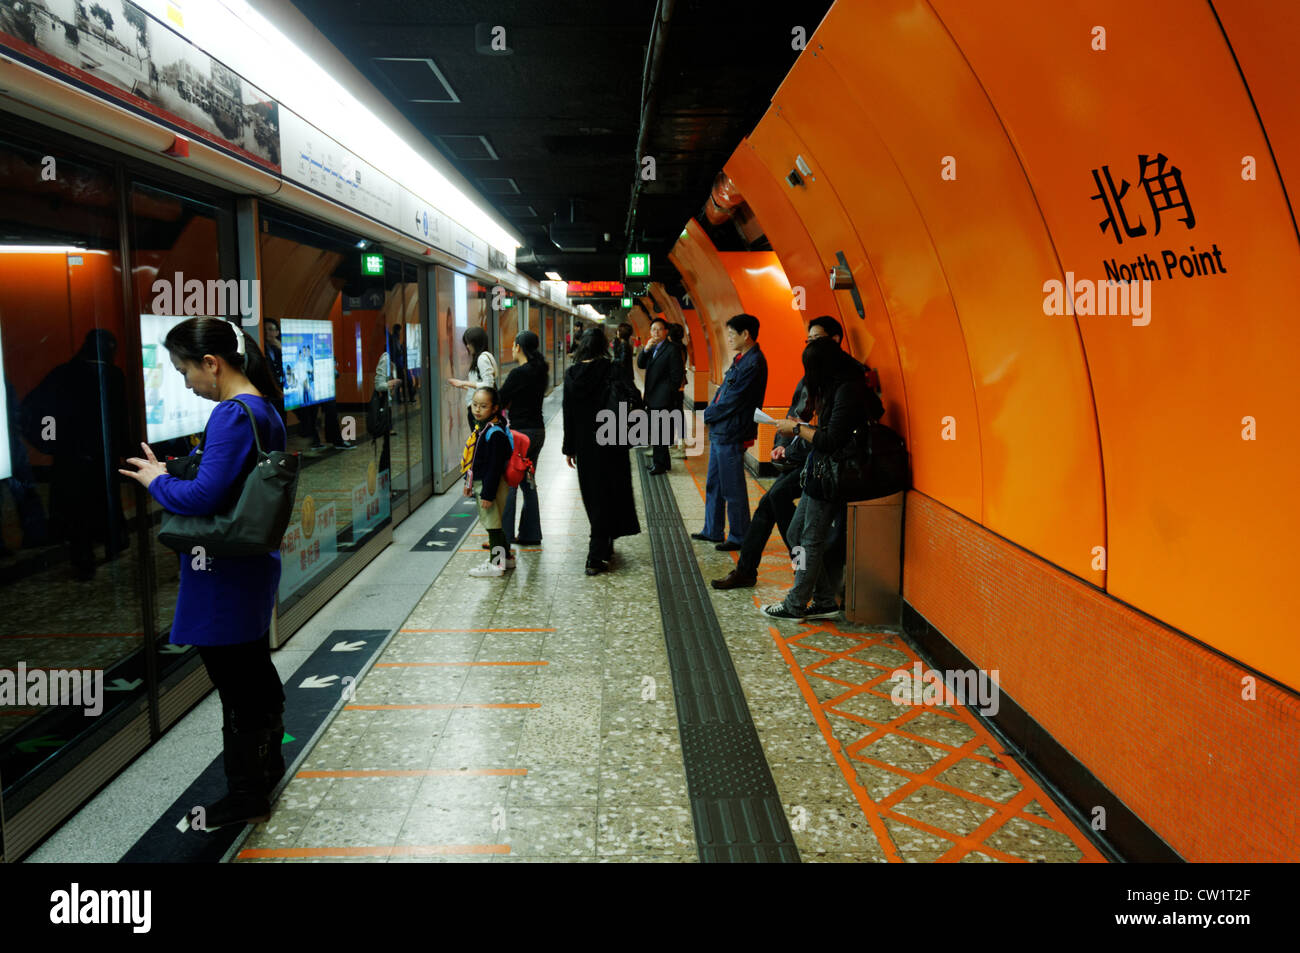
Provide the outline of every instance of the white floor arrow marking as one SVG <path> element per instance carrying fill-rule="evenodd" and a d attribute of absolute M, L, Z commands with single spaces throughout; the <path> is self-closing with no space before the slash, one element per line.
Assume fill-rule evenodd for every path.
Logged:
<path fill-rule="evenodd" d="M 340 676 L 334 675 L 328 675 L 326 676 L 309 676 L 301 682 L 299 687 L 306 688 L 319 688 L 328 687 Z"/>

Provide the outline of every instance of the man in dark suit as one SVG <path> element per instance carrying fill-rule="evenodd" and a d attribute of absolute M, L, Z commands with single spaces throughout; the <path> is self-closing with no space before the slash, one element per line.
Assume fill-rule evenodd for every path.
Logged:
<path fill-rule="evenodd" d="M 660 428 L 652 429 L 652 464 L 649 468 L 650 475 L 660 475 L 671 470 L 669 448 L 675 440 L 673 428 L 681 403 L 679 391 L 684 378 L 684 369 L 679 350 L 667 337 L 667 321 L 657 317 L 650 323 L 651 339 L 637 359 L 638 366 L 645 371 L 644 398 L 653 428 L 656 418 L 653 411 L 674 411 L 672 415 L 666 418 L 669 422 L 668 433 L 654 432 Z"/>

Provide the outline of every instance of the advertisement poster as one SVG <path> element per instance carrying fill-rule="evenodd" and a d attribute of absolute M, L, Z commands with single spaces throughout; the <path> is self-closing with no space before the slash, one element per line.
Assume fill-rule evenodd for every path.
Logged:
<path fill-rule="evenodd" d="M 324 320 L 284 319 L 281 323 L 281 343 L 284 384 L 285 409 L 290 410 L 335 399 L 335 369 L 332 322 Z"/>
<path fill-rule="evenodd" d="M 147 431 L 147 442 L 155 443 L 186 436 L 203 431 L 215 406 L 213 402 L 196 395 L 186 386 L 185 379 L 175 368 L 163 343 L 167 333 L 175 324 L 184 319 L 169 315 L 143 314 L 140 319 Z"/>
<path fill-rule="evenodd" d="M 12 463 L 10 451 L 9 424 L 9 411 L 7 397 L 8 386 L 3 379 L 3 345 L 0 341 L 0 480 L 7 479 L 12 476 Z"/>
<path fill-rule="evenodd" d="M 176 122 L 210 140 L 223 144 L 261 165 L 275 169 L 280 167 L 280 110 L 275 100 L 127 0 L 0 0 L 0 43 L 28 56 L 33 49 L 64 64 L 58 70 L 77 79 L 88 75 L 106 98 L 120 98 Z"/>
<path fill-rule="evenodd" d="M 378 526 L 388 519 L 391 511 L 390 490 L 390 474 L 388 470 L 378 471 L 376 462 L 372 461 L 369 465 L 366 482 L 354 488 L 352 494 L 352 521 L 354 542 L 359 540 L 372 529 Z"/>
<path fill-rule="evenodd" d="M 413 371 L 418 370 L 421 366 L 421 326 L 419 322 L 406 324 L 406 365 L 408 370 Z"/>
<path fill-rule="evenodd" d="M 296 591 L 322 568 L 330 564 L 337 553 L 337 534 L 336 509 L 333 503 L 318 508 L 315 498 L 308 494 L 299 505 L 295 520 L 287 529 L 280 545 L 281 561 L 280 596 L 284 598 Z"/>

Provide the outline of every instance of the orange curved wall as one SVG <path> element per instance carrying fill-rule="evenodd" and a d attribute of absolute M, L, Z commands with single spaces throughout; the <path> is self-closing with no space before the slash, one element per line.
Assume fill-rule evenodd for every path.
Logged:
<path fill-rule="evenodd" d="M 682 308 L 683 314 L 688 330 L 686 341 L 688 347 L 692 372 L 691 381 L 693 400 L 698 403 L 706 403 L 709 399 L 709 384 L 708 371 L 711 366 L 710 339 L 697 310 L 693 308 Z"/>
<path fill-rule="evenodd" d="M 670 261 L 678 268 L 710 337 L 711 379 L 719 385 L 734 355 L 728 350 L 724 333 L 726 321 L 738 313 L 748 313 L 760 318 L 758 341 L 768 363 L 768 378 L 764 405 L 784 405 L 803 372 L 798 357 L 804 347 L 805 329 L 800 312 L 794 308 L 791 287 L 778 256 L 772 252 L 718 252 L 697 222 L 691 220 L 670 254 Z"/>
<path fill-rule="evenodd" d="M 879 369 L 889 420 L 908 437 L 915 480 L 905 553 L 904 595 L 977 665 L 1003 668 L 1003 688 L 1176 849 L 1191 859 L 1214 858 L 1212 815 L 1170 794 L 1175 789 L 1220 791 L 1214 804 L 1270 831 L 1269 803 L 1292 800 L 1300 777 L 1223 753 L 1250 749 L 1249 724 L 1291 750 L 1300 733 L 1300 642 L 1294 638 L 1297 509 L 1291 490 L 1300 467 L 1300 423 L 1293 379 L 1300 337 L 1292 312 L 1300 291 L 1300 245 L 1291 206 L 1300 194 L 1299 7 L 1253 0 L 1102 2 L 839 0 L 776 93 L 770 109 L 724 167 L 763 228 L 789 281 L 844 324 L 853 353 Z M 1138 260 L 1156 263 L 1148 314 L 1050 313 L 1050 282 L 1097 281 Z M 711 325 L 726 296 L 702 232 L 692 222 L 671 257 Z M 1081 652 L 1119 676 L 1100 691 L 1062 683 Z M 1278 682 L 1245 719 L 1225 717 L 1252 671 Z M 1138 730 L 1160 769 L 1106 760 L 1122 733 Z M 1158 659 L 1177 656 L 1181 674 L 1155 709 L 1144 702 Z M 863 317 L 847 292 L 820 291 L 840 252 L 856 278 Z M 812 171 L 797 188 L 784 179 L 799 157 Z M 1285 850 L 1300 850 L 1300 835 L 1294 825 L 1278 833 Z M 784 316 L 786 326 L 801 329 L 808 311 Z M 1098 24 L 1105 27 L 1106 49 L 1092 46 Z M 940 579 L 965 596 L 954 603 Z"/>

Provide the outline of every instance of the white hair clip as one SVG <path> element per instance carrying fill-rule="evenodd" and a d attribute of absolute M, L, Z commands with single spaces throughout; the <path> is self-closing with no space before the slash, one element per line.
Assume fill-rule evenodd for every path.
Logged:
<path fill-rule="evenodd" d="M 241 357 L 246 356 L 245 349 L 244 334 L 240 328 L 232 322 L 230 325 L 236 337 L 236 351 Z"/>

